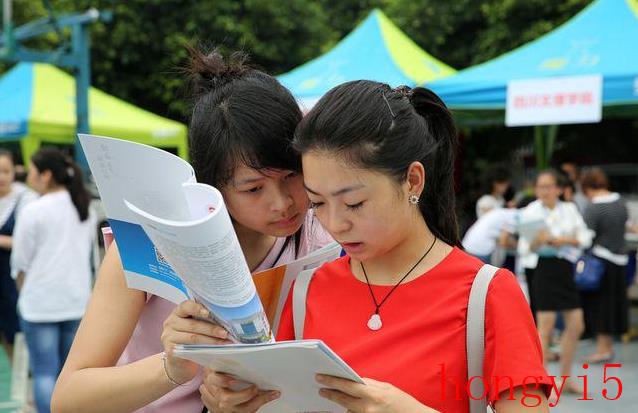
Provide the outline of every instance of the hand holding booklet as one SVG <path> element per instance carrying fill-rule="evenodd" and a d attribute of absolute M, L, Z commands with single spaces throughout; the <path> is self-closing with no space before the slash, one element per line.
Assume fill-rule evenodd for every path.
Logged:
<path fill-rule="evenodd" d="M 321 387 L 315 380 L 315 374 L 320 373 L 344 378 L 360 383 L 364 382 L 355 372 L 320 340 L 303 340 L 301 341 L 288 341 L 276 343 L 244 344 L 221 346 L 201 345 L 187 345 L 177 346 L 174 352 L 176 356 L 188 359 L 218 372 L 223 372 L 234 376 L 243 381 L 254 384 L 261 390 L 277 390 L 281 392 L 280 398 L 265 405 L 259 409 L 259 413 L 305 413 L 309 412 L 334 413 L 342 413 L 347 410 L 333 402 L 319 396 L 318 392 Z"/>
<path fill-rule="evenodd" d="M 78 135 L 100 193 L 119 251 L 128 285 L 177 303 L 192 298 L 207 307 L 215 321 L 226 328 L 234 341 L 246 343 L 271 342 L 273 336 L 270 326 L 277 325 L 285 299 L 296 275 L 303 270 L 316 267 L 337 257 L 341 251 L 339 245 L 334 243 L 299 260 L 252 276 L 244 257 L 221 194 L 215 187 L 196 182 L 194 170 L 187 162 L 172 154 L 156 148 L 128 141 L 89 135 Z"/>

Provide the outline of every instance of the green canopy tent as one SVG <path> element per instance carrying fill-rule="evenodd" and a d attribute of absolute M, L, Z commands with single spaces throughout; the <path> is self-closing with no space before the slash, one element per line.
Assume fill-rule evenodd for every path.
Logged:
<path fill-rule="evenodd" d="M 52 65 L 36 63 L 20 63 L 7 72 L 0 80 L 0 145 L 4 142 L 18 142 L 25 162 L 42 144 L 73 145 L 75 140 L 75 82 L 73 77 Z M 89 91 L 89 126 L 92 134 L 114 137 L 133 141 L 175 151 L 181 158 L 187 158 L 187 128 L 183 124 L 151 113 L 92 87 Z"/>

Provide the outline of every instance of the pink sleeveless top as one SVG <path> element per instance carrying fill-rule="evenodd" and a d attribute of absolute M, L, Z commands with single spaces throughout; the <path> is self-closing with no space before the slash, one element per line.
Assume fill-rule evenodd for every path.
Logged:
<path fill-rule="evenodd" d="M 160 338 L 163 328 L 163 323 L 177 305 L 157 296 L 149 295 L 145 306 L 127 346 L 116 365 L 125 365 L 164 351 Z M 201 413 L 203 406 L 198 389 L 202 382 L 201 373 L 185 385 L 176 388 L 159 399 L 136 411 L 135 413 L 167 413 L 171 412 Z M 333 241 L 329 234 L 323 229 L 310 210 L 305 221 L 298 253 L 299 258 L 326 245 Z M 284 252 L 280 251 L 285 244 L 285 238 L 278 238 L 269 253 L 255 271 L 261 271 L 295 260 L 295 248 L 291 242 Z"/>

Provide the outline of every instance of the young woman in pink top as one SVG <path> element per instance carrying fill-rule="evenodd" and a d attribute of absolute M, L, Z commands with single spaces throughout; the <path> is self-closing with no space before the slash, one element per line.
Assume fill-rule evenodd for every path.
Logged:
<path fill-rule="evenodd" d="M 328 243 L 332 240 L 308 211 L 309 201 L 303 187 L 300 160 L 291 147 L 294 131 L 302 115 L 292 95 L 272 77 L 245 65 L 245 55 L 236 53 L 226 60 L 215 51 L 207 55 L 191 49 L 191 70 L 194 95 L 194 105 L 189 129 L 191 160 L 199 180 L 221 189 L 249 267 L 256 272 L 293 260 Z M 170 355 L 175 344 L 202 343 L 218 344 L 226 342 L 226 331 L 215 324 L 194 320 L 205 308 L 189 300 L 177 306 L 158 297 L 127 288 L 117 247 L 114 243 L 107 251 L 87 310 L 66 363 L 59 377 L 52 401 L 52 411 L 56 413 L 77 412 L 201 412 L 203 407 L 199 390 L 201 380 L 198 365 Z"/>

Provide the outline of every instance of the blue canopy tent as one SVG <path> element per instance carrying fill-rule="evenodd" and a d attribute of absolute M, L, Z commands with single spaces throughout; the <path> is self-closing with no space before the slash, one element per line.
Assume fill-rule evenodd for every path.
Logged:
<path fill-rule="evenodd" d="M 459 71 L 456 75 L 430 83 L 429 87 L 439 94 L 448 105 L 456 109 L 501 110 L 505 108 L 507 84 L 509 80 L 520 79 L 597 74 L 603 75 L 603 105 L 608 106 L 638 105 L 638 0 L 597 0 L 573 18 L 555 30 L 531 42 L 487 62 Z"/>
<path fill-rule="evenodd" d="M 623 116 L 638 114 L 638 0 L 596 0 L 574 17 L 553 31 L 531 42 L 491 60 L 460 71 L 456 75 L 427 84 L 457 113 L 460 122 L 467 125 L 486 124 L 503 124 L 506 104 L 507 85 L 510 80 L 600 74 L 603 79 L 603 116 Z M 536 126 L 537 142 L 547 140 L 545 148 L 540 148 L 543 163 L 547 163 L 557 130 L 557 126 L 550 126 L 545 131 L 549 135 L 543 138 L 543 128 Z"/>
<path fill-rule="evenodd" d="M 278 77 L 281 83 L 289 89 L 304 109 L 310 109 L 322 95 L 335 86 L 351 80 L 368 79 L 387 83 L 394 87 L 401 85 L 413 86 L 454 74 L 455 70 L 434 58 L 419 47 L 396 26 L 379 10 L 374 9 L 362 23 L 328 52 Z"/>

